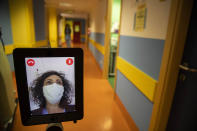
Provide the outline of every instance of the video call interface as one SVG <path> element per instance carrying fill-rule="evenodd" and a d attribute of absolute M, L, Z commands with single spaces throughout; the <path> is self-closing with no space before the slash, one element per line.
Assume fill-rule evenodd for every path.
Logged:
<path fill-rule="evenodd" d="M 31 115 L 43 115 L 60 113 L 73 112 L 75 111 L 75 58 L 73 57 L 26 57 L 25 60 L 26 70 L 27 80 L 29 95 L 29 101 L 30 105 Z"/>

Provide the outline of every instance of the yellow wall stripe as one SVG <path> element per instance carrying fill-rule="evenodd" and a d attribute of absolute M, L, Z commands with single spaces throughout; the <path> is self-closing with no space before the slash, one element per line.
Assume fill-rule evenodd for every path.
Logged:
<path fill-rule="evenodd" d="M 27 48 L 38 47 L 47 46 L 48 45 L 47 40 L 42 40 L 38 41 L 34 44 L 28 44 L 30 43 L 22 44 L 16 44 L 18 43 L 15 44 L 5 45 L 5 52 L 7 55 L 12 54 L 13 50 L 16 48 Z"/>
<path fill-rule="evenodd" d="M 65 19 L 63 18 L 61 18 L 59 23 L 60 25 L 59 24 L 60 28 L 59 31 L 60 29 L 60 34 L 59 38 L 61 41 L 61 43 L 64 43 L 65 41 Z"/>
<path fill-rule="evenodd" d="M 105 47 L 91 39 L 89 39 L 89 42 L 94 46 L 95 46 L 96 49 L 104 55 L 105 53 L 103 52 L 105 52 L 104 48 Z"/>
<path fill-rule="evenodd" d="M 38 47 L 47 46 L 48 44 L 47 40 L 39 40 L 41 41 L 37 41 L 34 45 L 33 43 L 33 47 Z"/>
<path fill-rule="evenodd" d="M 117 59 L 117 67 L 120 72 L 124 74 L 126 78 L 132 82 L 148 99 L 153 102 L 154 98 L 155 88 L 156 90 L 157 81 L 134 66 L 122 58 L 118 56 Z"/>
<path fill-rule="evenodd" d="M 57 8 L 51 7 L 48 8 L 49 22 L 49 38 L 50 44 L 52 48 L 58 47 L 57 38 L 57 16 L 56 12 L 57 14 L 56 9 Z"/>
<path fill-rule="evenodd" d="M 8 45 L 5 45 L 5 52 L 8 56 L 8 54 L 12 54 L 12 53 L 14 49 L 14 45 L 12 44 Z"/>
<path fill-rule="evenodd" d="M 32 0 L 9 0 L 10 10 L 10 15 L 12 30 L 13 38 L 13 42 L 15 45 L 18 44 L 22 44 L 22 45 L 26 44 L 31 44 L 35 43 L 35 39 L 34 22 L 33 13 L 32 4 Z M 26 45 L 28 46 L 30 45 Z"/>

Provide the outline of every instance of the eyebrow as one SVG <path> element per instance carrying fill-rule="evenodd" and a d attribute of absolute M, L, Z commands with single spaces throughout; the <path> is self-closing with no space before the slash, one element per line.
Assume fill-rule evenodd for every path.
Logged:
<path fill-rule="evenodd" d="M 56 81 L 62 81 L 62 79 L 58 79 L 60 78 L 56 79 Z"/>
<path fill-rule="evenodd" d="M 54 80 L 49 78 L 47 79 L 45 80 L 47 81 L 52 81 Z M 56 81 L 58 80 L 62 81 L 62 79 L 61 78 L 57 78 Z"/>
<path fill-rule="evenodd" d="M 45 80 L 48 81 L 51 80 L 49 81 L 53 80 L 49 78 Z"/>

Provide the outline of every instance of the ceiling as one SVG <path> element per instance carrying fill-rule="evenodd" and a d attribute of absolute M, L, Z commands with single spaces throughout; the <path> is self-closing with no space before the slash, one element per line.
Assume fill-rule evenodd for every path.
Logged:
<path fill-rule="evenodd" d="M 87 14 L 95 8 L 99 1 L 102 1 L 100 0 L 45 0 L 46 5 L 48 6 L 52 6 L 57 8 L 60 14 L 61 13 L 87 13 Z"/>

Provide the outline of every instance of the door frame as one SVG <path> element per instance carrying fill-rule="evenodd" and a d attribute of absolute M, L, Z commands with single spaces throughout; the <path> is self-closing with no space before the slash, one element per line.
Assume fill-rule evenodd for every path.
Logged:
<path fill-rule="evenodd" d="M 117 83 L 117 69 L 118 71 L 117 66 L 117 56 L 119 56 L 119 50 L 120 36 L 122 34 L 120 34 L 122 22 L 121 17 L 122 19 L 122 11 L 123 7 L 122 9 L 123 5 L 123 0 L 120 0 L 121 4 L 120 9 L 120 14 L 119 27 L 118 39 L 117 44 L 116 56 L 115 60 L 116 58 L 115 62 L 116 60 L 115 65 L 115 78 L 114 83 L 115 81 L 114 86 L 114 92 L 115 90 L 114 95 L 114 99 L 116 97 L 116 93 Z"/>
<path fill-rule="evenodd" d="M 187 33 L 189 25 L 191 13 L 192 12 L 193 0 L 172 0 L 171 2 L 171 6 L 169 20 L 164 48 L 163 56 L 161 65 L 159 78 L 155 95 L 153 109 L 150 123 L 149 127 L 149 131 L 165 131 L 167 124 L 173 99 L 174 93 L 175 93 L 176 83 L 178 76 L 179 69 L 179 65 L 181 62 L 182 57 L 184 49 L 185 42 L 187 37 Z"/>
<path fill-rule="evenodd" d="M 103 75 L 102 73 L 104 79 L 108 79 L 109 64 L 109 60 L 110 46 L 111 29 L 111 25 L 112 13 L 112 6 L 113 0 L 107 0 L 106 3 L 107 1 L 106 5 L 107 4 L 105 19 L 105 33 L 104 48 L 104 56 L 103 69 L 103 73 L 102 71 Z"/>
<path fill-rule="evenodd" d="M 104 58 L 103 73 L 103 77 L 104 79 L 108 79 L 109 73 L 109 62 L 110 52 L 110 48 L 111 32 L 111 26 L 112 16 L 112 12 L 113 0 L 108 0 L 107 3 L 107 8 L 108 10 L 106 12 L 106 19 L 105 36 L 105 42 L 104 46 L 105 50 Z M 118 55 L 119 53 L 119 47 L 120 35 L 121 25 L 122 11 L 122 7 L 123 3 L 122 5 L 123 0 L 119 0 L 121 1 L 120 10 L 119 27 L 118 37 L 117 44 L 116 55 L 115 59 L 116 59 Z M 116 62 L 115 63 L 115 67 L 114 65 L 115 71 L 115 79 L 114 90 L 116 90 L 117 73 L 117 69 Z M 114 60 L 116 61 L 118 60 Z"/>

